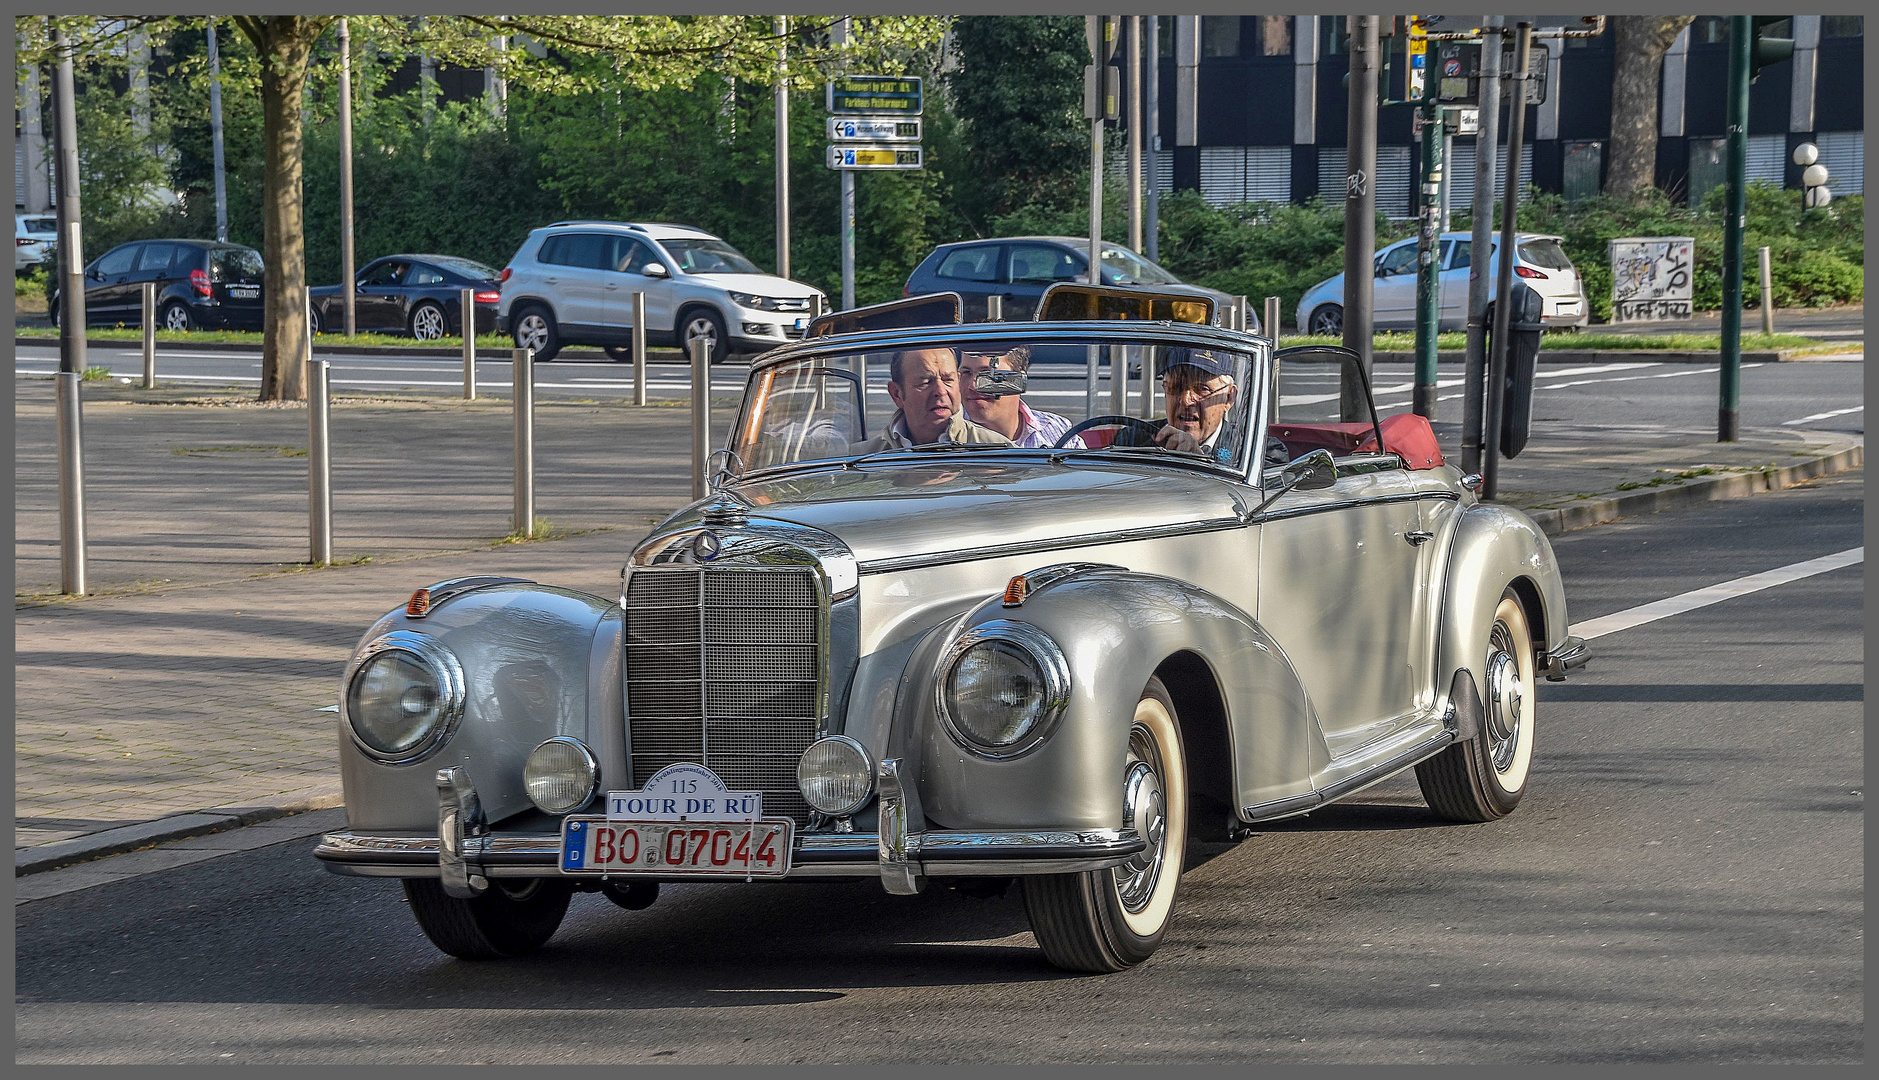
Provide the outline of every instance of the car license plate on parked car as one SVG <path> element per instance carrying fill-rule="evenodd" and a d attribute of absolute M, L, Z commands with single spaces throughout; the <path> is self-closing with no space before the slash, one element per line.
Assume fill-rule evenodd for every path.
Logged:
<path fill-rule="evenodd" d="M 739 877 L 782 877 L 789 871 L 794 822 L 788 819 L 767 819 L 743 822 L 663 822 L 610 819 L 602 817 L 570 817 L 563 822 L 560 870 L 565 874 L 652 875 L 717 875 Z"/>
<path fill-rule="evenodd" d="M 258 297 L 260 290 L 256 287 L 230 287 L 227 292 L 231 298 L 240 299 L 254 299 Z"/>

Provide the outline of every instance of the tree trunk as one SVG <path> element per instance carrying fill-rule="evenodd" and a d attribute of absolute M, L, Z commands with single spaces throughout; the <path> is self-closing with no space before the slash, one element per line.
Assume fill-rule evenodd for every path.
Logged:
<path fill-rule="evenodd" d="M 1637 197 L 1654 188 L 1660 109 L 1660 77 L 1664 55 L 1679 33 L 1693 21 L 1693 15 L 1622 15 L 1611 17 L 1615 53 L 1612 98 L 1612 125 L 1604 194 L 1629 198 Z"/>
<path fill-rule="evenodd" d="M 311 48 L 333 17 L 269 16 L 238 16 L 234 19 L 261 57 L 261 91 L 264 125 L 264 331 L 261 400 L 304 400 L 308 395 L 305 362 L 309 330 L 307 323 L 303 189 L 303 100 Z"/>

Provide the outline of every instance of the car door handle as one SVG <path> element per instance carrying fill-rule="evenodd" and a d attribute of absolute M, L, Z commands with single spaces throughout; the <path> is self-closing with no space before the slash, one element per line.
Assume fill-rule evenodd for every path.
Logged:
<path fill-rule="evenodd" d="M 550 276 L 543 279 L 545 284 L 552 285 L 558 284 L 558 278 Z"/>
<path fill-rule="evenodd" d="M 1406 541 L 1417 546 L 1432 540 L 1434 536 L 1433 532 L 1420 530 L 1409 530 L 1403 534 Z"/>

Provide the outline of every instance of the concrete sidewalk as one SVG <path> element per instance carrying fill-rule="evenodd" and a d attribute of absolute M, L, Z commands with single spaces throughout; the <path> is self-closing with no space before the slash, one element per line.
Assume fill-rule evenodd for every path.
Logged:
<path fill-rule="evenodd" d="M 505 403 L 362 402 L 335 409 L 336 547 L 370 562 L 287 573 L 305 555 L 305 458 L 278 456 L 305 443 L 304 410 L 96 401 L 87 403 L 94 572 L 104 592 L 74 601 L 45 596 L 57 570 L 48 390 L 20 383 L 16 569 L 25 595 L 16 595 L 16 872 L 28 873 L 340 802 L 336 763 L 338 675 L 366 625 L 422 584 L 465 574 L 502 572 L 610 596 L 627 553 L 654 520 L 689 497 L 684 409 L 542 403 L 539 514 L 584 532 L 550 541 L 497 545 L 508 529 L 509 477 Z M 1791 429 L 1748 431 L 1738 444 L 1717 445 L 1713 432 L 1541 424 L 1526 452 L 1500 470 L 1502 500 L 1528 509 L 1551 532 L 1685 502 L 1744 494 L 1863 464 L 1862 438 Z M 1444 447 L 1456 445 L 1456 431 L 1438 426 Z M 164 424 L 135 423 L 161 408 Z"/>

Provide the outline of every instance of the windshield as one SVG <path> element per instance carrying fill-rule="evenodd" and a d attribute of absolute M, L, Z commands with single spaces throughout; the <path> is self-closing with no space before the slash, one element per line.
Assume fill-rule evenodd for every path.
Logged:
<path fill-rule="evenodd" d="M 659 241 L 676 262 L 680 272 L 692 274 L 759 274 L 764 273 L 738 250 L 721 240 L 708 239 L 704 240 L 665 240 Z"/>
<path fill-rule="evenodd" d="M 746 470 L 877 454 L 1056 449 L 1216 466 L 1238 471 L 1247 442 L 1245 431 L 1254 404 L 1253 357 L 1246 353 L 1134 342 L 1076 345 L 1016 338 L 803 359 L 763 368 L 753 374 L 730 446 Z M 1149 375 L 1149 398 L 1144 401 L 1143 372 Z"/>
<path fill-rule="evenodd" d="M 430 262 L 439 267 L 469 278 L 479 280 L 495 279 L 499 276 L 496 271 L 485 265 L 465 258 L 444 256 L 430 258 Z"/>
<path fill-rule="evenodd" d="M 1178 284 L 1180 280 L 1162 268 L 1122 246 L 1110 244 L 1102 251 L 1103 281 L 1109 284 Z"/>

